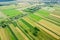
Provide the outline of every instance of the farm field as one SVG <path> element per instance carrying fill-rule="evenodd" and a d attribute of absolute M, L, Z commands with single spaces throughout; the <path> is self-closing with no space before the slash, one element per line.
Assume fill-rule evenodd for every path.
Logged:
<path fill-rule="evenodd" d="M 60 40 L 60 11 L 57 7 L 53 7 L 54 10 L 55 8 L 55 10 L 51 12 L 47 10 L 41 8 L 37 8 L 41 6 L 39 6 L 37 7 L 35 7 L 27 8 L 23 10 L 11 9 L 13 8 L 9 9 L 10 8 L 6 9 L 0 10 L 0 40 Z M 51 8 L 52 8 L 52 7 L 51 6 Z"/>

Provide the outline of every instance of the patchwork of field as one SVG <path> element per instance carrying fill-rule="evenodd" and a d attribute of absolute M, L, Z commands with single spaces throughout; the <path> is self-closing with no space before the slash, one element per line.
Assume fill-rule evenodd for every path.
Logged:
<path fill-rule="evenodd" d="M 35 7 L 35 8 L 33 7 L 32 8 L 27 8 L 27 9 L 22 10 L 22 11 L 16 9 L 4 9 L 4 10 L 0 10 L 0 14 L 3 15 L 2 18 L 7 18 L 5 20 L 3 20 L 0 22 L 0 40 L 60 40 L 60 10 L 58 8 L 54 7 L 55 9 L 54 11 L 51 12 L 47 10 L 41 9 L 40 8 L 37 8 Z M 0 17 L 1 18 L 1 17 Z M 1 20 L 1 19 L 0 20 Z"/>

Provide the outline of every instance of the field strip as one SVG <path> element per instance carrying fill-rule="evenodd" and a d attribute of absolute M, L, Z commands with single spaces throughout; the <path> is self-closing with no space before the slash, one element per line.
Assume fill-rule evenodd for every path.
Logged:
<path fill-rule="evenodd" d="M 26 18 L 22 18 L 25 20 L 33 26 L 33 27 L 36 26 L 38 27 L 37 23 L 31 20 L 27 17 L 24 17 Z"/>
<path fill-rule="evenodd" d="M 47 28 L 55 32 L 59 35 L 60 35 L 60 27 L 57 26 L 45 20 L 41 20 L 39 23 L 43 25 Z"/>
<path fill-rule="evenodd" d="M 60 26 L 60 23 L 57 23 L 57 22 L 44 17 L 38 14 L 34 14 L 37 15 L 43 18 L 43 19 L 48 21 L 56 25 Z"/>
<path fill-rule="evenodd" d="M 33 40 L 39 40 L 39 38 L 34 36 L 31 32 L 28 31 L 30 35 L 35 39 Z"/>
<path fill-rule="evenodd" d="M 9 38 L 9 40 L 17 40 L 16 36 L 14 34 L 10 28 L 8 27 L 10 26 L 8 26 L 4 28 L 5 30 L 6 36 L 10 37 Z"/>
<path fill-rule="evenodd" d="M 58 18 L 60 18 L 60 16 L 53 14 L 49 14 Z"/>
<path fill-rule="evenodd" d="M 26 36 L 27 35 L 23 35 L 25 34 L 17 27 L 16 26 L 17 31 L 23 36 L 25 40 L 29 40 L 28 39 Z"/>
<path fill-rule="evenodd" d="M 48 33 L 50 35 L 57 39 L 59 39 L 60 37 L 59 37 L 53 33 L 43 27 L 36 23 L 35 24 L 36 27 L 41 29 Z"/>
<path fill-rule="evenodd" d="M 9 40 L 7 36 L 6 36 L 3 28 L 0 28 L 0 30 L 1 40 Z"/>
<path fill-rule="evenodd" d="M 55 38 L 59 39 L 60 37 L 59 37 L 53 33 L 41 26 L 37 24 L 35 24 L 35 26 L 43 30 L 49 34 L 50 35 L 51 35 Z"/>
<path fill-rule="evenodd" d="M 49 31 L 53 37 L 54 37 L 58 39 L 59 39 L 59 37 L 53 33 Z M 39 27 L 41 27 L 37 25 L 39 24 L 35 24 L 35 26 Z M 28 20 L 28 19 L 23 18 L 26 20 Z M 44 29 L 45 28 L 41 29 L 44 30 Z M 28 21 L 28 22 L 29 22 L 30 21 Z M 56 37 L 56 36 L 57 36 L 58 37 Z"/>
<path fill-rule="evenodd" d="M 20 25 L 24 27 L 24 26 L 27 27 L 27 28 L 25 28 L 27 30 L 30 37 L 35 39 L 39 39 L 35 37 L 30 33 L 30 29 L 29 26 L 26 25 L 20 21 Z M 27 29 L 28 28 L 28 29 Z"/>
<path fill-rule="evenodd" d="M 20 24 L 18 25 L 21 25 L 23 29 L 28 29 L 30 28 L 28 27 L 21 21 L 17 22 Z M 25 28 L 23 28 L 23 27 L 24 27 Z M 26 27 L 27 27 L 28 28 L 26 28 Z"/>
<path fill-rule="evenodd" d="M 38 40 L 38 38 L 33 35 L 33 34 L 30 32 L 30 29 L 29 26 L 26 25 L 23 22 L 20 21 L 20 25 L 23 26 L 28 31 L 28 33 L 31 37 L 35 39 Z M 25 27 L 24 26 L 25 26 Z"/>
<path fill-rule="evenodd" d="M 19 40 L 24 40 L 24 37 L 23 39 L 21 35 L 12 24 L 10 24 L 11 31 L 12 30 L 15 34 L 15 35 L 18 39 Z"/>
<path fill-rule="evenodd" d="M 33 40 L 30 35 L 29 35 L 25 32 L 23 27 L 26 26 L 25 27 L 27 26 L 22 24 L 24 23 L 19 22 L 21 21 L 19 19 L 18 24 L 21 26 L 23 26 L 19 28 L 23 31 L 23 32 L 29 39 Z"/>
<path fill-rule="evenodd" d="M 49 35 L 53 36 L 54 38 L 59 39 L 59 37 L 56 35 L 48 30 L 39 25 L 35 21 L 33 25 L 32 22 L 30 22 L 31 20 L 29 20 L 29 18 L 26 17 L 26 18 L 22 18 L 25 19 L 27 22 L 31 23 L 33 26 L 36 26 L 36 27 L 45 31 L 48 33 Z M 27 18 L 27 19 L 26 19 Z"/>
<path fill-rule="evenodd" d="M 23 19 L 32 25 L 35 25 L 33 21 L 32 21 L 27 17 L 23 17 Z"/>
<path fill-rule="evenodd" d="M 0 39 L 3 39 L 3 37 L 1 33 L 1 25 L 0 27 Z"/>

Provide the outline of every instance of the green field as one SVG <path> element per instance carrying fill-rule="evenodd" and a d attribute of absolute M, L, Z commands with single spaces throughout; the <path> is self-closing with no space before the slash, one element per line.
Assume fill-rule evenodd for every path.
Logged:
<path fill-rule="evenodd" d="M 22 14 L 21 12 L 15 9 L 6 9 L 1 11 L 3 12 L 3 13 L 10 17 L 12 17 Z"/>

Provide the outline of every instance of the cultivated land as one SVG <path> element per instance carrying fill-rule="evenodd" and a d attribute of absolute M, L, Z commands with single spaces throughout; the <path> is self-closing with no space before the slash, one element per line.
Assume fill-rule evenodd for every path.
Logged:
<path fill-rule="evenodd" d="M 0 40 L 60 40 L 60 11 L 59 13 L 60 10 L 56 7 L 52 7 L 50 8 L 55 8 L 55 10 L 51 12 L 47 10 L 38 8 L 39 7 L 30 7 L 32 8 L 27 8 L 23 10 L 11 9 L 13 8 L 9 9 L 10 8 L 6 9 L 0 10 Z M 5 20 L 4 21 L 4 19 L 5 19 Z"/>

